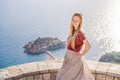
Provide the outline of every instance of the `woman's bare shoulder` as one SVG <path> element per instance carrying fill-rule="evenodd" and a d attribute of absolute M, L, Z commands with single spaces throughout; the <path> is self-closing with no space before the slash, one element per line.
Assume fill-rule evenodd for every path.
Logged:
<path fill-rule="evenodd" d="M 82 30 L 80 30 L 79 33 L 83 34 L 85 37 L 85 32 Z"/>

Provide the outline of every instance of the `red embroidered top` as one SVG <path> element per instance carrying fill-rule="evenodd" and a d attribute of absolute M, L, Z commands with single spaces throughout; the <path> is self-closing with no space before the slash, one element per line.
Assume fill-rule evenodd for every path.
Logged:
<path fill-rule="evenodd" d="M 86 38 L 84 33 L 81 31 L 79 31 L 76 37 L 75 42 L 75 50 L 71 47 L 71 43 L 68 44 L 67 49 L 77 52 L 79 52 L 82 48 L 83 44 L 83 40 Z"/>

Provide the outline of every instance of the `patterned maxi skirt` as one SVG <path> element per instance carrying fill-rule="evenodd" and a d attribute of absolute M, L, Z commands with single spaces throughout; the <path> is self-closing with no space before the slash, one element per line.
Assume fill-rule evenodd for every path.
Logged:
<path fill-rule="evenodd" d="M 74 51 L 67 49 L 66 53 L 65 54 L 63 63 L 61 68 L 58 72 L 56 78 L 56 80 L 95 80 L 89 68 L 85 59 L 85 57 L 81 57 L 81 58 L 75 56 L 74 53 L 75 55 Z"/>

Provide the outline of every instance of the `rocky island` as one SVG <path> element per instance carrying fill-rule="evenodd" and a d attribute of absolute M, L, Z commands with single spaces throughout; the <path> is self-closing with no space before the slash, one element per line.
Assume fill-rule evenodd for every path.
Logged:
<path fill-rule="evenodd" d="M 44 38 L 39 37 L 39 38 L 33 41 L 29 42 L 22 47 L 26 50 L 23 51 L 26 53 L 37 54 L 46 52 L 48 50 L 54 50 L 62 48 L 65 48 L 65 45 L 66 41 L 62 41 L 56 37 L 57 38 L 52 38 L 48 37 Z"/>
<path fill-rule="evenodd" d="M 112 51 L 112 52 L 107 53 L 102 56 L 100 56 L 102 57 L 98 60 L 102 62 L 107 62 L 116 63 L 120 64 L 120 52 L 116 52 Z"/>

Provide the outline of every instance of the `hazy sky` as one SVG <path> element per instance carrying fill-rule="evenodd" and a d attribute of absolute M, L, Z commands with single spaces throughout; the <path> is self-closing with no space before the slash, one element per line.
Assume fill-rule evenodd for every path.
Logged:
<path fill-rule="evenodd" d="M 103 2 L 103 0 L 72 0 L 68 1 L 60 0 L 50 0 L 52 1 L 43 0 L 45 1 L 41 0 L 0 0 L 0 17 L 1 15 L 0 21 L 1 19 L 0 23 L 4 26 L 5 25 L 14 26 L 12 25 L 18 26 L 16 25 L 29 26 L 44 26 L 44 27 L 49 25 L 54 26 L 66 24 L 70 21 L 71 17 L 74 12 L 81 12 L 85 15 L 87 15 L 95 12 L 96 9 L 97 11 L 97 7 L 100 8 L 100 7 Z"/>
<path fill-rule="evenodd" d="M 86 20 L 97 12 L 102 6 L 108 0 L 71 0 L 67 1 L 63 0 L 49 0 L 51 1 L 45 0 L 0 0 L 0 32 L 1 30 L 4 34 L 4 31 L 7 31 L 8 35 L 10 33 L 16 34 L 16 33 L 12 31 L 18 31 L 18 33 L 22 34 L 22 32 L 31 33 L 34 35 L 36 34 L 35 32 L 42 33 L 40 34 L 45 34 L 44 30 L 45 31 L 47 29 L 48 34 L 55 31 L 55 30 L 60 34 L 69 30 L 69 24 L 71 20 L 72 15 L 76 12 L 80 12 L 83 14 L 84 20 Z M 62 30 L 64 31 L 61 31 Z"/>

